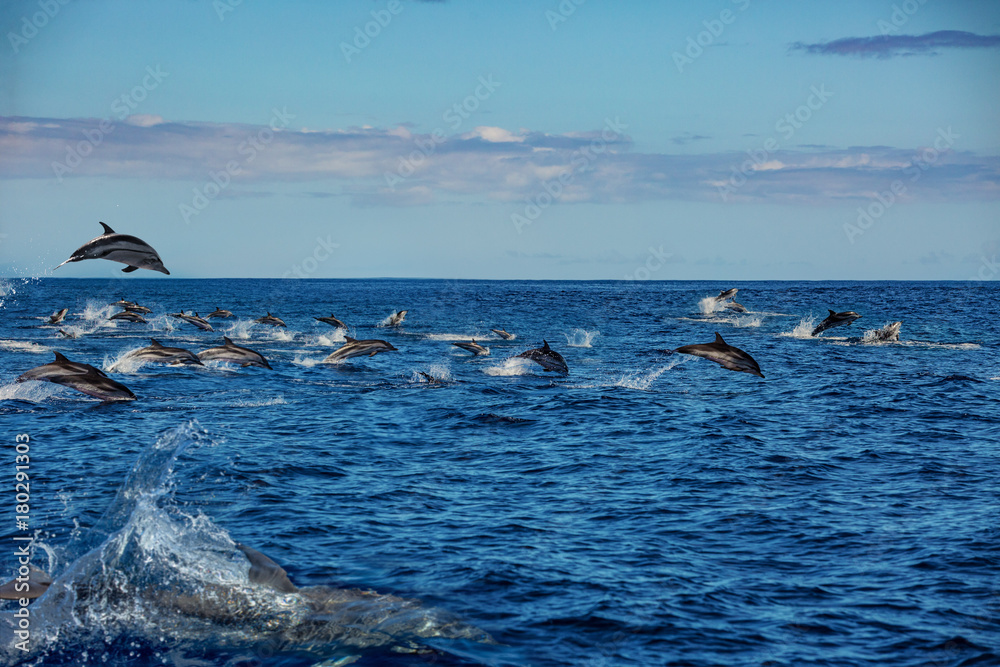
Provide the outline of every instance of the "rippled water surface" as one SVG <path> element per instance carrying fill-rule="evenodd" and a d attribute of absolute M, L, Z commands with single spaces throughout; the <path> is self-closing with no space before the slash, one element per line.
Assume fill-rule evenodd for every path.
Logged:
<path fill-rule="evenodd" d="M 58 577 L 53 589 L 32 606 L 32 647 L 27 655 L 10 648 L 13 602 L 3 603 L 0 662 L 33 664 L 300 665 L 1000 665 L 1000 461 L 1000 331 L 996 323 L 1000 285 L 991 283 L 577 282 L 182 280 L 60 280 L 5 281 L 0 288 L 0 412 L 4 426 L 2 542 L 14 545 L 14 435 L 31 435 L 31 529 L 38 532 L 33 563 Z M 102 369 L 136 393 L 138 401 L 108 404 L 51 383 L 14 382 L 25 370 L 51 361 L 53 350 Z M 266 356 L 274 370 L 218 363 L 185 368 L 137 363 L 126 353 L 157 341 L 197 351 L 221 344 L 223 335 Z M 766 380 L 669 350 L 712 340 L 716 332 L 758 360 Z M 285 594 L 252 583 L 238 541 L 280 562 L 300 592 Z M 399 350 L 331 365 L 322 362 L 346 337 L 385 339 Z M 568 361 L 568 377 L 511 357 L 545 340 Z M 209 313 L 217 306 L 236 313 L 208 333 L 166 315 L 181 310 Z M 152 308 L 148 325 L 106 321 L 122 296 Z M 829 308 L 861 313 L 855 324 L 809 336 Z M 749 313 L 714 312 L 710 297 L 731 286 Z M 870 343 L 864 333 L 901 320 L 900 342 Z M 450 343 L 474 338 L 491 352 L 475 357 Z M 14 546 L 0 549 L 4 580 L 15 568 Z M 252 323 L 267 311 L 285 320 L 287 330 Z M 345 333 L 312 319 L 332 313 L 350 327 Z M 379 327 L 393 311 L 409 310 L 399 328 Z M 49 326 L 48 314 L 69 307 L 65 323 Z M 502 326 L 517 337 L 507 342 L 489 331 Z"/>

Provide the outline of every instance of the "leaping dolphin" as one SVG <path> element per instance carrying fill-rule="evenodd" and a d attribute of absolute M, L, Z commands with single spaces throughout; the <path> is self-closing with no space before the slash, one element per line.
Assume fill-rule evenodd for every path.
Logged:
<path fill-rule="evenodd" d="M 888 324 L 880 329 L 871 332 L 871 340 L 878 342 L 882 342 L 899 341 L 899 334 L 902 322 L 898 321 Z"/>
<path fill-rule="evenodd" d="M 268 313 L 264 316 L 255 320 L 254 319 L 255 323 L 259 323 L 277 327 L 288 327 L 280 318 L 273 316 L 270 312 L 266 312 Z"/>
<path fill-rule="evenodd" d="M 132 303 L 124 306 L 124 309 L 129 312 L 134 312 L 142 314 L 149 314 L 153 311 L 151 309 L 145 306 L 138 305 L 137 303 Z"/>
<path fill-rule="evenodd" d="M 202 361 L 193 353 L 186 349 L 175 347 L 168 347 L 164 346 L 155 339 L 151 339 L 151 345 L 147 347 L 132 352 L 126 356 L 152 362 L 171 364 L 190 364 L 203 365 Z"/>
<path fill-rule="evenodd" d="M 720 291 L 720 293 L 715 299 L 716 302 L 719 302 L 734 298 L 736 294 L 739 290 L 736 288 L 731 288 L 731 289 Z"/>
<path fill-rule="evenodd" d="M 725 304 L 725 307 L 729 310 L 740 313 L 746 313 L 747 309 L 743 305 L 738 303 L 734 301 L 730 301 Z"/>
<path fill-rule="evenodd" d="M 540 365 L 547 371 L 568 374 L 569 372 L 568 366 L 564 358 L 557 352 L 551 349 L 547 341 L 543 340 L 543 347 L 528 350 L 515 356 L 528 359 L 534 361 Z"/>
<path fill-rule="evenodd" d="M 342 328 L 347 329 L 346 325 L 332 314 L 328 317 L 319 317 L 313 318 L 318 321 L 326 323 L 336 328 Z"/>
<path fill-rule="evenodd" d="M 188 315 L 182 312 L 180 313 L 171 313 L 170 316 L 187 322 L 197 327 L 202 330 L 209 331 L 215 331 L 212 327 L 205 319 L 200 317 L 196 312 L 192 315 Z"/>
<path fill-rule="evenodd" d="M 862 316 L 853 311 L 836 312 L 830 309 L 828 317 L 823 320 L 812 332 L 812 336 L 816 336 L 826 330 L 837 327 L 849 325 Z"/>
<path fill-rule="evenodd" d="M 162 261 L 156 251 L 147 243 L 136 237 L 117 233 L 105 223 L 100 222 L 104 230 L 103 234 L 93 239 L 74 251 L 71 257 L 55 268 L 57 269 L 68 263 L 81 261 L 89 259 L 105 259 L 122 263 L 128 265 L 121 271 L 129 273 L 141 268 L 157 271 L 169 275 L 169 271 L 164 267 Z"/>
<path fill-rule="evenodd" d="M 457 342 L 451 343 L 455 346 L 472 353 L 477 356 L 486 356 L 490 354 L 489 348 L 487 348 L 477 343 L 474 338 L 469 342 Z"/>
<path fill-rule="evenodd" d="M 229 318 L 233 317 L 233 313 L 231 311 L 223 309 L 217 307 L 214 311 L 206 316 L 206 319 L 215 318 Z"/>
<path fill-rule="evenodd" d="M 108 320 L 123 320 L 135 323 L 149 323 L 139 313 L 130 311 L 122 311 L 111 316 Z"/>
<path fill-rule="evenodd" d="M 732 371 L 749 373 L 764 378 L 758 364 L 749 354 L 738 348 L 728 345 L 723 339 L 717 332 L 713 343 L 688 345 L 677 348 L 674 352 L 701 357 L 717 363 Z"/>
<path fill-rule="evenodd" d="M 515 338 L 515 335 L 505 331 L 505 329 L 491 329 L 491 331 L 499 336 L 505 340 L 511 340 Z"/>
<path fill-rule="evenodd" d="M 68 312 L 68 308 L 64 308 L 52 314 L 49 318 L 49 324 L 57 324 L 62 322 Z"/>
<path fill-rule="evenodd" d="M 30 369 L 17 378 L 17 383 L 30 380 L 50 382 L 68 387 L 105 401 L 136 400 L 135 395 L 126 386 L 111 379 L 102 371 L 90 365 L 71 361 L 59 352 L 55 352 L 55 361 Z"/>
<path fill-rule="evenodd" d="M 386 341 L 374 339 L 364 340 L 359 340 L 349 337 L 345 337 L 345 344 L 333 352 L 322 361 L 325 363 L 329 363 L 341 361 L 360 356 L 373 356 L 379 352 L 399 350 Z"/>
<path fill-rule="evenodd" d="M 404 319 L 409 310 L 403 310 L 399 311 L 395 311 L 390 315 L 386 326 L 395 327 L 400 325 Z"/>
<path fill-rule="evenodd" d="M 255 366 L 271 369 L 271 367 L 263 355 L 251 349 L 236 345 L 232 340 L 224 336 L 224 345 L 205 350 L 197 354 L 198 359 L 202 361 L 221 361 L 240 364 L 244 367 Z"/>

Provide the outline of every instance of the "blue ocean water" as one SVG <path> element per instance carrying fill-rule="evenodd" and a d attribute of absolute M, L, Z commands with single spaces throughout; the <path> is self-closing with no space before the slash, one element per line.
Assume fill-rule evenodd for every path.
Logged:
<path fill-rule="evenodd" d="M 14 435 L 31 435 L 31 529 L 36 535 L 33 563 L 56 577 L 52 590 L 32 605 L 31 652 L 12 649 L 13 602 L 0 603 L 0 662 L 42 665 L 692 665 L 1000 665 L 1000 459 L 1000 329 L 996 322 L 1000 283 L 863 282 L 562 282 L 390 280 L 39 280 L 5 281 L 0 312 L 1 485 L 0 580 L 15 571 Z M 102 369 L 136 393 L 137 401 L 105 404 L 62 386 L 14 380 L 24 371 L 51 360 L 53 350 Z M 274 370 L 212 363 L 204 367 L 141 366 L 123 357 L 151 339 L 197 351 L 220 344 L 223 334 L 266 355 Z M 284 594 L 249 583 L 237 541 L 280 562 L 295 585 L 327 596 Z M 669 349 L 713 340 L 715 332 L 759 361 L 765 380 Z M 333 313 L 348 324 L 350 337 L 387 339 L 399 350 L 332 365 L 321 363 L 345 335 L 312 318 Z M 571 374 L 562 377 L 510 357 L 546 341 L 566 358 Z M 217 306 L 237 314 L 208 333 L 165 315 L 184 309 L 208 313 Z M 149 324 L 109 323 L 110 303 L 124 297 L 152 308 Z M 809 336 L 829 308 L 862 313 L 853 325 Z M 708 298 L 731 286 L 750 313 L 714 312 Z M 900 342 L 872 343 L 864 333 L 901 320 Z M 475 337 L 491 354 L 475 358 L 450 343 Z M 284 319 L 287 330 L 252 324 L 266 310 Z M 391 312 L 409 310 L 399 329 L 378 326 Z M 47 315 L 65 306 L 70 311 L 62 325 L 46 325 Z M 502 326 L 517 336 L 506 342 L 489 331 Z"/>

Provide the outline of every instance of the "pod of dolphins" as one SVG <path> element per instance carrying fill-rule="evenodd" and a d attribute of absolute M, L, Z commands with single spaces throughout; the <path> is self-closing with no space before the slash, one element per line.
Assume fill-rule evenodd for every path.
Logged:
<path fill-rule="evenodd" d="M 71 361 L 58 352 L 54 361 L 31 369 L 19 376 L 16 381 L 39 380 L 64 385 L 103 400 L 134 400 L 135 396 L 127 387 L 111 379 L 102 371 L 86 364 Z M 169 274 L 158 254 L 150 245 L 134 236 L 119 234 L 101 221 L 104 233 L 80 247 L 61 265 L 91 259 L 105 259 L 126 264 L 126 274 L 141 268 Z M 164 346 L 153 338 L 150 346 L 132 352 L 127 357 L 147 361 L 174 365 L 191 364 L 203 365 L 204 361 L 219 361 L 271 369 L 270 364 L 261 354 L 249 348 L 239 346 L 227 337 L 223 337 L 224 344 L 195 354 L 185 349 Z M 667 352 L 692 355 L 710 360 L 729 370 L 764 377 L 759 365 L 750 354 L 727 343 L 718 332 L 713 342 L 685 345 Z M 362 356 L 373 356 L 381 352 L 399 351 L 390 342 L 376 339 L 360 340 L 345 336 L 345 344 L 323 359 L 324 363 L 335 363 Z M 564 358 L 543 340 L 543 346 L 525 351 L 515 356 L 535 362 L 548 372 L 568 374 L 569 368 Z M 849 325 L 862 316 L 853 311 L 836 312 L 829 309 L 829 314 L 811 333 L 815 337 L 832 328 Z M 124 308 L 109 319 L 146 323 L 142 315 L 150 313 L 152 309 L 124 299 L 112 305 Z M 214 331 L 208 319 L 234 317 L 231 311 L 217 308 L 205 318 L 180 312 L 169 315 L 206 331 Z M 747 312 L 746 308 L 735 301 L 738 288 L 721 291 L 713 300 L 734 312 Z M 901 322 L 895 322 L 873 333 L 876 341 L 898 341 Z M 488 356 L 491 350 L 472 339 L 452 344 L 477 356 Z M 268 312 L 253 322 L 274 327 L 288 327 L 283 320 Z M 392 312 L 380 326 L 397 327 L 405 320 L 408 310 Z M 332 315 L 313 319 L 346 330 L 344 322 Z M 62 323 L 68 311 L 64 308 L 50 316 L 49 324 Z M 490 330 L 505 341 L 516 337 L 502 328 Z M 67 338 L 75 336 L 60 330 Z"/>

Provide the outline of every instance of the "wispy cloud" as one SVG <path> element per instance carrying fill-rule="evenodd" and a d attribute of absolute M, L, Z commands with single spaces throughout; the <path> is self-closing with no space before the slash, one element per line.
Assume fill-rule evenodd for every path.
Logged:
<path fill-rule="evenodd" d="M 866 37 L 849 37 L 827 42 L 809 44 L 798 42 L 791 45 L 790 51 L 803 51 L 810 54 L 884 58 L 919 55 L 936 55 L 943 49 L 1000 48 L 1000 35 L 978 35 L 967 31 L 943 30 L 921 35 L 885 35 Z"/>
<path fill-rule="evenodd" d="M 749 161 L 746 153 L 669 154 L 635 152 L 628 136 L 602 137 L 601 131 L 554 134 L 483 127 L 441 139 L 400 127 L 382 129 L 369 127 L 322 131 L 279 129 L 261 149 L 249 151 L 248 138 L 260 136 L 267 126 L 206 123 L 178 123 L 143 117 L 142 122 L 118 124 L 66 177 L 134 178 L 204 182 L 234 161 L 241 169 L 232 177 L 234 197 L 266 196 L 276 183 L 303 184 L 302 197 L 347 196 L 357 205 L 410 206 L 446 202 L 519 202 L 538 193 L 542 184 L 572 173 L 560 196 L 560 202 L 620 203 L 656 200 L 719 201 L 719 190 L 741 164 L 752 173 L 726 201 L 827 204 L 853 199 L 868 200 L 900 178 L 907 184 L 919 170 L 919 182 L 907 190 L 906 198 L 940 201 L 994 200 L 1000 198 L 1000 157 L 953 150 L 940 154 L 929 170 L 914 165 L 924 147 L 867 146 L 843 148 L 816 147 L 772 152 L 760 165 Z M 53 166 L 100 128 L 98 119 L 0 118 L 0 178 L 55 178 Z M 423 158 L 404 179 L 394 178 L 402 161 L 410 159 L 424 145 Z M 581 154 L 592 152 L 581 169 Z"/>

